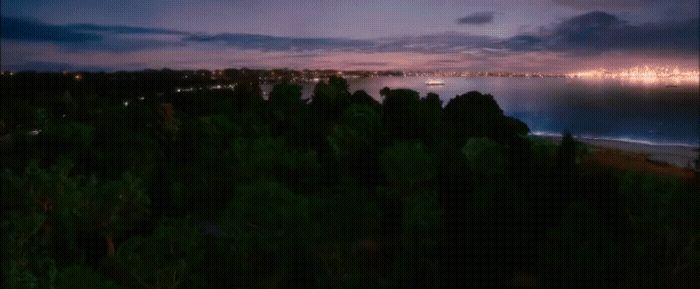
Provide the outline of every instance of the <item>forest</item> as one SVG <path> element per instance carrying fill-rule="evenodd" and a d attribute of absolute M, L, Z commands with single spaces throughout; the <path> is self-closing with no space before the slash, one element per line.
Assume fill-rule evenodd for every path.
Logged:
<path fill-rule="evenodd" d="M 528 125 L 504 114 L 492 95 L 472 90 L 443 103 L 438 95 L 399 88 L 384 88 L 377 97 L 362 91 L 351 91 L 345 78 L 334 77 L 318 82 L 310 98 L 304 98 L 301 85 L 282 80 L 265 96 L 256 75 L 243 69 L 223 72 L 232 89 L 199 89 L 178 92 L 177 88 L 216 84 L 208 75 L 161 71 L 101 74 L 21 73 L 2 76 L 0 111 L 0 187 L 3 288 L 536 288 L 698 288 L 700 267 L 697 177 L 690 180 L 632 170 L 615 169 L 585 161 L 590 149 L 565 132 L 559 143 L 530 135 Z"/>

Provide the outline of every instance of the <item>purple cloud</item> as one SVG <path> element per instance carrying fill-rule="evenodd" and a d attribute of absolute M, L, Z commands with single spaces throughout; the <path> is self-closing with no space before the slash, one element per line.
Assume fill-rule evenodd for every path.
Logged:
<path fill-rule="evenodd" d="M 64 26 L 46 24 L 35 20 L 7 17 L 2 17 L 0 23 L 1 32 L 2 38 L 7 39 L 24 41 L 47 42 L 72 43 L 81 43 L 93 41 L 98 41 L 103 40 L 101 36 L 97 34 L 77 31 Z"/>
<path fill-rule="evenodd" d="M 519 51 L 535 51 L 539 50 L 568 52 L 584 54 L 596 54 L 608 51 L 641 51 L 646 50 L 697 53 L 698 47 L 698 18 L 688 20 L 659 23 L 650 23 L 638 25 L 632 25 L 614 15 L 604 12 L 596 11 L 577 16 L 548 27 L 541 27 L 537 33 L 526 35 L 519 35 L 506 40 L 502 44 L 508 48 Z"/>
<path fill-rule="evenodd" d="M 588 10 L 590 9 L 613 8 L 630 8 L 642 6 L 651 4 L 660 0 L 593 0 L 551 0 L 556 4 L 567 6 L 575 8 Z"/>
<path fill-rule="evenodd" d="M 481 25 L 485 24 L 492 23 L 494 19 L 494 12 L 476 12 L 463 17 L 458 19 L 457 22 L 458 24 L 477 25 Z"/>

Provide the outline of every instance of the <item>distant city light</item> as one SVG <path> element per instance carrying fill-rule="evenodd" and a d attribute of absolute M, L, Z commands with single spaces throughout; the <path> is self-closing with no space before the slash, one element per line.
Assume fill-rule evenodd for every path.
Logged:
<path fill-rule="evenodd" d="M 78 74 L 77 73 L 74 77 L 74 79 L 79 81 L 80 80 L 82 79 L 82 75 Z"/>
<path fill-rule="evenodd" d="M 667 81 L 675 83 L 688 82 L 698 82 L 700 79 L 700 71 L 694 70 L 682 71 L 677 67 L 673 68 L 667 67 L 636 66 L 628 69 L 616 71 L 611 71 L 606 69 L 602 69 L 583 71 L 569 74 L 566 76 L 573 78 L 615 79 L 653 83 L 661 81 Z"/>

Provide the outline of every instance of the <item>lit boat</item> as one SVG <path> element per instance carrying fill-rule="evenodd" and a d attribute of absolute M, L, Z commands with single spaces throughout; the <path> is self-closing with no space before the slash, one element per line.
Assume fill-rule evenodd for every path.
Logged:
<path fill-rule="evenodd" d="M 430 79 L 426 81 L 425 84 L 431 86 L 438 86 L 445 85 L 445 81 L 444 80 L 436 79 Z"/>

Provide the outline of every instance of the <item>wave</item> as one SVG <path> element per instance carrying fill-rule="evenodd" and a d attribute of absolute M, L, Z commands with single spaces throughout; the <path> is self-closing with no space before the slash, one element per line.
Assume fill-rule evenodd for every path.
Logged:
<path fill-rule="evenodd" d="M 694 144 L 679 142 L 665 142 L 655 141 L 644 139 L 640 139 L 625 137 L 614 137 L 600 136 L 578 135 L 574 135 L 572 134 L 575 139 L 591 140 L 602 141 L 609 141 L 630 143 L 654 146 L 671 146 L 684 147 L 696 149 L 700 148 L 700 144 Z M 534 136 L 553 137 L 561 137 L 563 134 L 559 133 L 545 131 L 534 131 L 529 134 Z"/>

